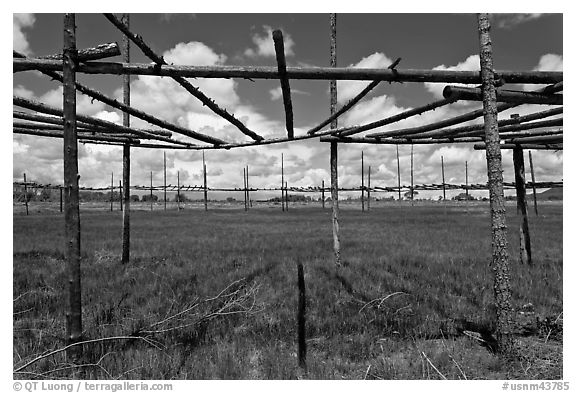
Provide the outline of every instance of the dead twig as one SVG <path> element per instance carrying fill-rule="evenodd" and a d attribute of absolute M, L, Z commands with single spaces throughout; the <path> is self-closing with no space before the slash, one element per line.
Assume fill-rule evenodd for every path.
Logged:
<path fill-rule="evenodd" d="M 422 350 L 421 352 L 422 354 L 425 359 L 431 366 L 441 377 L 442 379 L 447 380 L 447 378 L 438 370 L 427 356 Z"/>
<path fill-rule="evenodd" d="M 362 310 L 371 305 L 377 303 L 375 302 L 379 302 L 376 308 L 380 308 L 386 300 L 394 296 L 401 294 L 407 294 L 404 292 L 398 291 L 400 292 L 395 292 L 390 294 L 383 297 L 374 299 L 364 304 L 364 306 L 357 312 L 362 312 Z"/>

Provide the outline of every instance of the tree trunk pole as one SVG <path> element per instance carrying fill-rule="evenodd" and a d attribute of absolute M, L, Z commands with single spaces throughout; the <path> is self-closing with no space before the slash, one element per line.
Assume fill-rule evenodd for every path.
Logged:
<path fill-rule="evenodd" d="M 361 198 L 362 212 L 366 211 L 365 210 L 365 200 L 364 202 L 365 197 L 364 180 L 364 161 L 363 150 L 361 153 Z"/>
<path fill-rule="evenodd" d="M 179 212 L 180 210 L 180 188 L 179 175 L 179 171 L 177 171 L 177 208 Z"/>
<path fill-rule="evenodd" d="M 445 186 L 446 186 L 445 180 L 445 176 L 444 165 L 443 156 L 441 156 L 441 164 L 442 180 L 443 198 L 444 203 L 446 200 L 446 190 Z"/>
<path fill-rule="evenodd" d="M 414 206 L 414 180 L 413 161 L 413 145 L 411 145 L 411 169 L 410 167 L 411 175 L 411 184 L 410 188 L 411 198 L 411 205 Z"/>
<path fill-rule="evenodd" d="M 112 171 L 111 178 L 111 185 L 110 190 L 111 188 L 110 197 L 110 210 L 112 213 L 113 209 L 113 204 L 114 194 L 113 196 L 114 188 L 114 178 L 113 173 Z"/>
<path fill-rule="evenodd" d="M 402 201 L 401 192 L 401 184 L 400 169 L 399 150 L 399 146 L 397 145 L 396 144 L 397 162 L 397 168 L 398 188 L 398 197 L 399 205 L 401 205 L 401 199 Z"/>
<path fill-rule="evenodd" d="M 244 190 L 244 199 L 245 211 L 249 210 L 248 209 L 247 198 L 247 191 L 246 174 L 246 169 L 244 166 L 243 170 L 243 174 Z"/>
<path fill-rule="evenodd" d="M 494 69 L 492 55 L 492 44 L 490 36 L 490 23 L 487 14 L 478 14 L 481 71 L 484 115 L 484 124 L 486 144 L 486 153 L 491 213 L 492 243 L 492 258 L 491 265 L 494 277 L 494 289 L 496 308 L 496 336 L 499 352 L 504 353 L 511 353 L 514 346 L 511 318 L 511 295 L 509 269 L 509 260 L 507 248 L 506 220 L 504 200 L 501 153 L 499 144 L 500 140 L 497 121 L 496 94 L 494 82 Z"/>
<path fill-rule="evenodd" d="M 285 185 L 285 189 L 286 205 L 286 211 L 288 211 L 289 203 L 288 190 L 288 186 L 286 181 Z"/>
<path fill-rule="evenodd" d="M 368 180 L 367 199 L 367 209 L 369 212 L 370 208 L 370 202 L 371 184 L 371 166 L 369 166 L 368 169 Z"/>
<path fill-rule="evenodd" d="M 247 193 L 247 197 L 248 207 L 251 208 L 252 206 L 252 204 L 250 196 L 249 176 L 249 167 L 247 164 L 246 169 L 246 177 Z"/>
<path fill-rule="evenodd" d="M 28 201 L 27 184 L 26 175 L 24 172 L 23 176 L 24 182 L 25 201 L 26 214 L 28 217 L 29 213 Z"/>
<path fill-rule="evenodd" d="M 529 160 L 531 175 L 532 186 L 533 196 L 533 200 L 535 212 L 536 215 L 538 215 L 537 197 L 536 193 L 536 189 L 534 171 L 533 163 L 532 158 L 531 151 L 529 151 Z"/>
<path fill-rule="evenodd" d="M 82 306 L 81 283 L 81 248 L 79 198 L 78 150 L 76 130 L 76 108 L 75 71 L 77 56 L 75 22 L 75 14 L 67 13 L 64 17 L 63 82 L 64 152 L 64 163 L 65 211 L 64 215 L 65 223 L 66 254 L 69 297 L 68 308 L 66 314 L 67 345 L 82 341 Z M 74 346 L 67 351 L 72 363 L 80 364 L 82 355 L 82 346 Z"/>
<path fill-rule="evenodd" d="M 124 200 L 122 240 L 122 256 L 121 263 L 125 264 L 129 262 L 130 256 L 130 176 L 131 171 L 130 164 L 131 153 L 129 144 L 123 144 L 123 168 Z M 123 75 L 123 104 L 130 107 L 130 75 Z M 130 63 L 130 39 L 123 34 L 122 41 L 123 62 Z M 123 126 L 130 127 L 130 115 L 123 111 Z M 128 29 L 130 24 L 129 14 L 123 14 L 122 21 Z"/>
<path fill-rule="evenodd" d="M 341 267 L 340 246 L 339 216 L 338 193 L 338 172 L 337 168 L 338 158 L 338 146 L 337 142 L 330 142 L 330 158 L 331 180 L 332 215 L 333 241 L 333 246 L 335 258 L 335 263 L 337 267 Z M 337 42 L 336 37 L 336 13 L 330 13 L 330 64 L 332 68 L 337 66 L 336 46 Z M 337 101 L 337 85 L 336 80 L 330 80 L 330 114 L 334 115 L 336 111 Z M 339 126 L 336 118 L 330 124 L 331 129 L 335 129 Z"/>
<path fill-rule="evenodd" d="M 208 198 L 207 191 L 207 176 L 205 160 L 204 151 L 203 152 L 202 158 L 203 166 L 203 179 L 204 199 L 204 203 L 205 211 L 209 210 L 208 209 L 208 205 L 207 198 Z"/>
<path fill-rule="evenodd" d="M 153 211 L 153 174 L 151 170 L 150 175 L 150 210 Z"/>
<path fill-rule="evenodd" d="M 281 198 L 282 210 L 284 213 L 285 209 L 285 201 L 284 182 L 284 169 L 283 152 L 281 155 Z"/>
<path fill-rule="evenodd" d="M 164 209 L 166 212 L 167 208 L 167 187 L 166 164 L 166 152 L 163 152 L 163 159 L 164 179 Z"/>
<path fill-rule="evenodd" d="M 515 179 L 517 202 L 518 209 L 521 211 L 522 219 L 520 226 L 520 262 L 532 265 L 531 245 L 527 209 L 525 182 L 525 169 L 523 149 L 518 147 L 513 150 L 513 158 L 515 175 Z"/>
<path fill-rule="evenodd" d="M 120 207 L 120 211 L 123 211 L 123 191 L 122 182 L 123 181 L 119 180 L 119 195 Z"/>
<path fill-rule="evenodd" d="M 324 192 L 325 184 L 323 179 L 322 182 L 322 189 L 321 193 L 322 205 L 322 209 L 326 208 L 325 207 L 325 190 Z"/>
<path fill-rule="evenodd" d="M 469 199 L 468 180 L 468 164 L 466 160 L 465 163 L 465 181 L 466 187 L 465 191 L 466 195 L 466 213 L 468 214 Z"/>

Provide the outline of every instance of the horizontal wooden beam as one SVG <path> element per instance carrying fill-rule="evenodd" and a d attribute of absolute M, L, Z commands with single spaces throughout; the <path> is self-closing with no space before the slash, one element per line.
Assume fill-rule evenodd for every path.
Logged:
<path fill-rule="evenodd" d="M 563 143 L 557 144 L 521 144 L 505 143 L 500 144 L 500 149 L 514 149 L 519 147 L 524 149 L 531 150 L 563 150 Z M 481 144 L 476 144 L 473 146 L 475 150 L 485 150 L 486 148 L 485 142 Z"/>
<path fill-rule="evenodd" d="M 539 143 L 543 143 L 547 144 L 552 143 L 563 143 L 563 134 L 554 134 L 556 135 L 533 136 L 523 137 L 507 138 L 503 138 L 505 143 L 520 144 Z"/>
<path fill-rule="evenodd" d="M 481 83 L 479 71 L 419 70 L 407 69 L 403 70 L 331 67 L 287 67 L 286 73 L 289 79 L 315 80 L 360 80 L 369 81 L 376 80 L 392 82 L 417 82 L 477 84 Z M 191 78 L 234 78 L 257 79 L 278 79 L 277 67 L 263 66 L 200 66 L 178 65 L 163 65 L 139 63 L 91 62 L 78 65 L 76 71 L 80 73 L 92 74 L 135 75 L 148 75 Z M 551 84 L 561 82 L 563 78 L 563 72 L 533 71 L 499 71 L 498 77 L 505 79 L 507 83 L 522 84 Z M 31 59 L 13 59 L 13 72 L 17 72 L 34 70 L 41 71 L 47 70 L 56 71 L 62 71 L 62 62 L 53 60 Z"/>
<path fill-rule="evenodd" d="M 78 130 L 77 136 L 78 140 L 86 140 L 101 141 L 116 142 L 122 144 L 138 144 L 141 142 L 137 139 L 124 137 L 118 137 L 99 135 L 84 134 Z M 64 135 L 63 131 L 46 130 L 36 129 L 23 128 L 19 127 L 13 127 L 13 133 L 16 134 L 39 136 L 46 137 L 59 138 L 63 139 Z"/>
<path fill-rule="evenodd" d="M 563 94 L 548 94 L 520 91 L 516 91 L 501 89 L 496 89 L 496 96 L 497 102 L 501 102 L 519 104 L 531 104 L 554 105 L 563 105 Z M 480 88 L 473 88 L 457 86 L 446 86 L 443 90 L 443 94 L 444 98 L 457 100 L 482 101 L 482 92 Z"/>
<path fill-rule="evenodd" d="M 557 129 L 534 130 L 519 131 L 500 133 L 500 138 L 503 139 L 518 137 L 538 136 L 553 135 L 559 135 L 563 133 L 563 128 L 555 128 Z"/>
<path fill-rule="evenodd" d="M 356 143 L 389 145 L 400 145 L 423 144 L 435 144 L 458 143 L 470 143 L 483 141 L 483 137 L 474 137 L 455 139 L 420 139 L 416 140 L 393 138 L 380 139 L 360 137 L 347 137 L 325 136 L 320 138 L 320 142 Z"/>
<path fill-rule="evenodd" d="M 120 55 L 121 53 L 119 46 L 116 42 L 112 42 L 99 45 L 95 47 L 78 50 L 77 60 L 82 62 L 89 61 L 100 60 L 106 58 L 114 57 Z M 62 53 L 52 54 L 53 55 L 40 56 L 37 58 L 42 59 L 59 60 L 63 60 L 63 57 Z M 13 57 L 21 57 L 16 55 Z"/>
<path fill-rule="evenodd" d="M 418 139 L 440 137 L 447 137 L 458 134 L 466 134 L 473 131 L 484 130 L 484 126 L 483 122 L 478 124 L 449 128 L 424 132 L 407 136 L 405 137 L 412 139 Z M 563 107 L 555 108 L 523 116 L 519 116 L 508 119 L 502 119 L 498 121 L 498 126 L 501 127 L 509 125 L 518 124 L 553 116 L 555 116 L 563 113 Z"/>

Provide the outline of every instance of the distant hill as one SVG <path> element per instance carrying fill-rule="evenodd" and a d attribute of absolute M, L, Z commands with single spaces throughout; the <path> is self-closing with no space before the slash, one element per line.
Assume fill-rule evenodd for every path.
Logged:
<path fill-rule="evenodd" d="M 552 188 L 545 191 L 535 194 L 537 195 L 537 199 L 544 200 L 563 200 L 563 188 Z"/>

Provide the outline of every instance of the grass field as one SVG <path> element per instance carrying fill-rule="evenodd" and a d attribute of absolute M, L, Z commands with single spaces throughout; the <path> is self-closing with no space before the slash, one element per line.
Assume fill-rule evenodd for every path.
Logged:
<path fill-rule="evenodd" d="M 342 258 L 346 265 L 337 271 L 333 264 L 330 210 L 317 207 L 293 208 L 285 214 L 277 207 L 259 207 L 246 212 L 240 209 L 166 211 L 135 211 L 132 215 L 132 263 L 120 265 L 122 213 L 84 210 L 81 215 L 82 242 L 84 338 L 88 339 L 134 335 L 141 339 L 108 341 L 85 346 L 86 379 L 285 379 L 300 378 L 325 379 L 560 379 L 562 375 L 562 205 L 540 205 L 540 216 L 530 215 L 534 267 L 518 265 L 518 217 L 513 203 L 507 204 L 514 317 L 518 330 L 518 356 L 508 359 L 500 358 L 468 336 L 456 333 L 455 321 L 462 319 L 491 330 L 494 311 L 490 259 L 490 218 L 487 204 L 474 205 L 467 214 L 463 206 L 420 205 L 399 207 L 393 203 L 374 206 L 369 213 L 349 208 L 341 211 Z M 64 346 L 67 295 L 62 215 L 56 212 L 26 216 L 15 213 L 13 230 L 14 360 L 15 369 L 41 353 Z M 296 356 L 297 262 L 304 263 L 307 297 L 307 374 L 298 369 Z M 62 352 L 27 367 L 17 378 L 66 378 L 72 376 Z"/>

